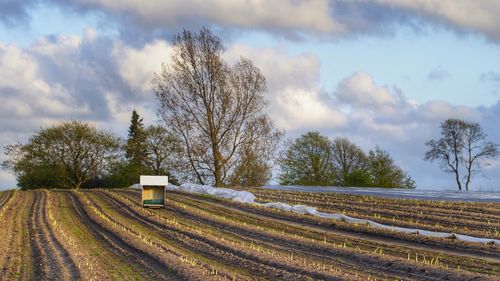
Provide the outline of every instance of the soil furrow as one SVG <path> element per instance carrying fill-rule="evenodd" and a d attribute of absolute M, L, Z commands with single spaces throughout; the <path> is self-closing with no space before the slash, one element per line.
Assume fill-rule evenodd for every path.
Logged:
<path fill-rule="evenodd" d="M 162 280 L 184 280 L 185 278 L 176 274 L 165 264 L 156 258 L 149 254 L 127 243 L 116 234 L 106 229 L 89 215 L 83 206 L 83 202 L 72 192 L 65 193 L 69 196 L 77 213 L 82 221 L 93 233 L 97 239 L 108 246 L 107 248 L 116 250 L 116 254 L 127 257 L 130 263 L 140 264 L 151 272 L 155 272 L 155 279 Z"/>
<path fill-rule="evenodd" d="M 37 191 L 38 192 L 34 193 L 35 197 L 34 205 L 29 226 L 30 238 L 32 240 L 31 247 L 31 255 L 34 265 L 34 280 L 58 280 L 63 279 L 61 275 L 63 268 L 58 261 L 48 238 L 45 233 L 42 218 L 44 199 L 45 193 Z"/>
<path fill-rule="evenodd" d="M 470 243 L 449 239 L 432 238 L 395 232 L 269 208 L 265 208 L 257 204 L 244 204 L 207 195 L 199 195 L 176 191 L 167 191 L 166 209 L 149 209 L 141 207 L 141 191 L 128 189 L 120 190 L 45 190 L 0 192 L 0 280 L 276 280 L 497 280 L 500 273 L 500 253 L 498 246 Z M 479 204 L 413 201 L 409 200 L 379 200 L 369 197 L 327 196 L 268 192 L 280 201 L 310 205 L 329 211 L 351 205 L 347 212 L 386 222 L 392 216 L 396 225 L 425 225 L 437 229 L 456 228 L 458 233 L 492 233 L 497 236 L 497 221 L 488 219 L 498 216 L 500 203 Z M 479 214 L 481 207 L 487 208 L 486 215 Z M 435 213 L 431 208 L 437 206 Z M 264 199 L 267 192 L 262 192 Z"/>
<path fill-rule="evenodd" d="M 103 243 L 99 239 L 80 218 L 75 209 L 70 197 L 65 192 L 53 192 L 57 194 L 50 198 L 49 212 L 53 224 L 52 225 L 57 232 L 58 237 L 62 237 L 62 241 L 70 250 L 71 257 L 75 260 L 81 273 L 81 280 L 138 280 L 147 279 L 147 275 L 144 275 L 142 271 L 138 272 L 139 264 L 131 263 L 124 258 L 127 256 L 122 253 L 117 254 L 114 248 L 110 248 L 107 244 Z M 148 276 L 155 276 L 153 274 Z"/>
<path fill-rule="evenodd" d="M 440 231 L 447 229 L 453 232 L 453 227 L 466 227 L 471 230 L 476 230 L 482 233 L 487 233 L 488 228 L 492 230 L 497 226 L 492 224 L 487 224 L 488 216 L 481 221 L 477 221 L 477 217 L 467 216 L 456 217 L 451 222 L 449 216 L 436 216 L 435 213 L 433 215 L 421 214 L 417 210 L 412 210 L 412 212 L 391 210 L 382 206 L 378 206 L 374 208 L 370 206 L 363 206 L 358 204 L 350 206 L 337 206 L 331 203 L 311 202 L 307 200 L 293 199 L 287 199 L 282 202 L 293 205 L 296 204 L 303 204 L 313 206 L 324 212 L 334 212 L 355 215 L 360 218 L 364 218 L 383 223 L 394 224 L 393 218 L 397 221 L 398 226 L 411 227 L 418 227 L 430 230 L 437 229 Z M 258 198 L 264 202 L 276 201 L 268 198 Z M 491 221 L 498 221 L 500 218 L 491 218 Z M 374 214 L 380 215 L 380 218 L 373 218 Z M 421 222 L 421 224 L 416 224 L 415 221 Z M 435 227 L 436 223 L 441 227 Z"/>
<path fill-rule="evenodd" d="M 357 229 L 339 228 L 340 224 L 336 224 L 333 220 L 331 225 L 327 226 L 315 221 L 308 217 L 299 217 L 295 214 L 284 212 L 277 213 L 273 210 L 244 205 L 231 202 L 223 202 L 217 199 L 209 198 L 202 198 L 190 195 L 180 192 L 171 192 L 169 193 L 193 200 L 198 200 L 203 203 L 207 203 L 230 210 L 245 212 L 279 222 L 286 223 L 308 228 L 337 233 L 344 236 L 353 237 L 377 242 L 383 244 L 391 244 L 410 248 L 437 252 L 450 255 L 463 256 L 479 259 L 485 259 L 493 262 L 500 263 L 500 253 L 494 247 L 489 251 L 481 251 L 458 245 L 454 247 L 430 240 L 418 240 L 422 237 L 413 236 L 409 236 L 417 241 L 414 241 L 398 237 L 389 233 L 383 236 L 381 234 L 369 232 L 369 230 L 364 231 Z"/>
<path fill-rule="evenodd" d="M 484 263 L 476 263 L 472 260 L 469 259 L 467 262 L 467 266 L 474 272 L 482 272 L 486 273 L 491 272 L 490 274 L 494 274 L 498 273 L 498 270 L 494 271 L 495 265 Z M 399 252 L 403 251 L 404 257 L 406 261 L 406 250 L 402 249 L 398 247 L 387 247 L 387 245 L 379 244 L 380 248 L 378 249 L 386 249 L 389 253 L 393 249 L 400 249 Z M 375 266 L 381 262 L 384 263 L 384 259 L 377 259 L 378 262 L 373 261 L 368 261 L 367 266 L 361 265 L 364 268 L 370 268 L 370 264 L 374 263 L 373 266 Z M 394 263 L 393 261 L 387 261 L 386 259 L 386 264 L 393 264 L 393 268 L 398 268 L 398 262 Z M 263 217 L 262 221 L 262 225 L 270 225 L 274 222 L 265 221 Z M 463 266 L 466 265 L 459 261 L 461 260 L 456 260 L 459 263 L 454 263 L 459 266 Z M 403 271 L 408 265 L 407 263 L 403 263 L 401 267 Z M 436 256 L 436 254 L 428 253 L 424 253 L 429 257 Z M 439 255 L 440 260 L 442 257 L 445 262 L 448 258 L 445 256 Z M 211 210 L 212 209 L 216 212 L 222 212 L 224 211 L 215 209 L 212 206 Z M 226 210 L 224 213 L 230 214 L 234 214 L 234 212 Z M 193 205 L 199 208 L 201 204 L 198 202 Z M 217 222 L 223 225 L 225 220 Z M 317 231 L 314 229 L 310 229 L 308 226 L 309 231 Z M 247 214 L 243 216 L 250 217 L 252 215 Z M 314 243 L 312 244 L 314 245 L 309 248 L 313 249 L 315 248 Z M 287 237 L 294 235 L 290 233 Z M 419 265 L 417 266 L 413 266 L 414 268 L 420 266 L 424 265 Z M 359 259 L 359 257 L 354 257 L 354 259 Z M 455 257 L 453 260 L 448 260 L 455 262 Z M 273 241 L 274 244 L 279 242 Z M 321 252 L 321 249 L 316 249 Z M 316 243 L 317 245 L 322 243 Z M 385 270 L 389 270 L 387 267 Z M 298 235 L 303 235 L 302 233 Z M 172 196 L 169 197 L 172 199 Z M 449 258 L 452 258 L 450 255 Z M 316 251 L 312 251 L 313 253 Z M 310 237 L 312 236 L 307 236 Z M 365 241 L 367 240 L 362 240 Z"/>
<path fill-rule="evenodd" d="M 47 203 L 46 192 L 41 192 L 42 199 L 42 203 L 39 214 L 38 222 L 42 229 L 44 236 L 44 241 L 50 250 L 50 255 L 54 256 L 56 263 L 58 264 L 51 268 L 54 272 L 57 277 L 57 279 L 74 280 L 80 279 L 80 274 L 78 269 L 75 263 L 70 257 L 68 252 L 61 244 L 58 240 L 50 226 L 47 217 Z M 60 276 L 56 275 L 60 274 Z"/>
<path fill-rule="evenodd" d="M 334 249 L 322 247 L 320 243 L 309 243 L 270 235 L 266 235 L 260 232 L 253 232 L 249 230 L 228 225 L 223 222 L 198 217 L 194 214 L 184 212 L 180 209 L 176 210 L 182 215 L 174 215 L 180 219 L 190 218 L 201 221 L 201 225 L 217 225 L 217 229 L 221 232 L 220 235 L 224 237 L 231 236 L 239 236 L 250 243 L 253 238 L 255 243 L 264 245 L 268 248 L 275 247 L 279 247 L 283 250 L 325 260 L 329 264 L 339 265 L 339 268 L 363 268 L 363 273 L 369 273 L 372 277 L 377 275 L 384 279 L 388 278 L 391 279 L 397 277 L 407 280 L 415 278 L 417 280 L 424 278 L 428 280 L 463 280 L 477 277 L 477 275 L 465 274 L 460 274 L 440 268 L 429 268 L 422 265 L 409 264 L 397 259 L 377 256 L 375 257 L 368 257 L 367 253 L 360 252 L 354 253 L 348 250 Z M 268 224 L 268 221 L 262 221 L 263 224 Z M 167 210 L 168 214 L 172 217 L 172 214 Z M 343 263 L 338 263 L 341 259 Z M 131 205 L 129 201 L 127 205 Z"/>
<path fill-rule="evenodd" d="M 244 222 L 246 227 L 246 222 L 254 225 L 254 228 L 261 229 L 258 225 L 272 225 L 272 228 L 266 227 L 273 232 L 285 232 L 287 237 L 297 235 L 306 239 L 313 239 L 319 242 L 323 242 L 327 239 L 333 243 L 348 245 L 351 249 L 361 247 L 364 251 L 368 250 L 372 253 L 383 248 L 384 255 L 388 255 L 409 260 L 410 253 L 413 252 L 414 259 L 418 259 L 415 255 L 420 255 L 422 263 L 422 256 L 438 258 L 444 265 L 456 268 L 462 268 L 472 272 L 482 273 L 492 275 L 500 274 L 498 263 L 494 263 L 482 260 L 479 260 L 466 257 L 460 258 L 455 256 L 418 249 L 397 246 L 390 244 L 382 244 L 365 239 L 359 239 L 346 236 L 341 236 L 326 230 L 321 231 L 317 228 L 305 227 L 301 227 L 300 225 L 284 224 L 275 220 L 270 222 L 264 217 L 256 217 L 248 213 L 240 213 L 234 210 L 229 211 L 221 207 L 203 204 L 199 201 L 193 203 L 189 201 L 183 201 L 184 203 L 178 207 L 186 208 L 184 204 L 191 205 L 192 208 L 201 208 L 211 216 L 216 216 L 220 223 L 224 223 L 228 220 L 233 221 L 239 221 L 238 225 Z M 225 213 L 224 217 L 220 217 L 217 213 Z M 168 197 L 173 198 L 174 194 Z"/>
<path fill-rule="evenodd" d="M 11 192 L 9 191 L 5 191 L 0 193 L 0 210 L 3 207 L 10 197 L 11 196 Z"/>
<path fill-rule="evenodd" d="M 456 232 L 460 229 L 468 232 L 461 234 L 471 234 L 477 236 L 499 237 L 493 230 L 500 228 L 499 220 L 494 218 L 482 218 L 479 221 L 477 216 L 469 216 L 465 219 L 455 218 L 451 219 L 447 216 L 440 216 L 421 214 L 416 211 L 410 213 L 385 209 L 382 205 L 376 208 L 356 205 L 351 206 L 337 207 L 330 204 L 318 203 L 312 203 L 307 201 L 297 200 L 287 200 L 282 202 L 290 204 L 303 204 L 317 207 L 319 211 L 333 213 L 342 213 L 360 218 L 369 219 L 381 223 L 403 227 L 418 228 L 434 231 L 449 232 Z"/>
<path fill-rule="evenodd" d="M 398 277 L 407 280 L 415 279 L 420 280 L 423 276 L 410 272 L 416 267 L 420 267 L 414 265 L 402 264 L 395 258 L 386 259 L 379 257 L 367 257 L 367 253 L 359 252 L 362 256 L 356 255 L 351 251 L 331 248 L 326 246 L 322 247 L 320 243 L 314 243 L 281 237 L 251 230 L 226 224 L 220 221 L 213 220 L 193 214 L 178 208 L 168 206 L 167 211 L 172 212 L 181 218 L 195 221 L 203 225 L 217 225 L 217 229 L 224 236 L 231 236 L 257 244 L 263 245 L 267 248 L 276 249 L 293 253 L 298 256 L 303 255 L 313 258 L 319 259 L 328 264 L 335 265 L 335 267 L 355 272 L 362 268 L 364 273 L 372 276 L 377 276 L 384 279 Z M 438 272 L 435 280 L 443 280 L 443 276 L 454 274 Z M 431 279 L 432 274 L 427 273 L 426 278 Z"/>
<path fill-rule="evenodd" d="M 161 210 L 159 212 L 164 213 L 168 216 L 174 216 L 181 220 L 190 221 L 197 224 L 201 227 L 213 229 L 223 237 L 238 237 L 238 240 L 243 241 L 266 245 L 266 248 L 275 250 L 284 251 L 288 253 L 294 253 L 301 254 L 320 259 L 324 262 L 331 265 L 337 265 L 343 269 L 349 269 L 349 272 L 357 272 L 360 266 L 359 262 L 354 264 L 344 256 L 332 252 L 324 254 L 324 249 L 312 246 L 313 251 L 307 246 L 300 245 L 296 240 L 286 239 L 282 241 L 283 237 L 277 237 L 246 229 L 233 226 L 223 222 L 201 217 L 196 214 L 190 213 L 174 206 L 168 205 L 165 211 Z M 364 273 L 368 273 L 372 276 L 386 277 L 395 277 L 394 271 L 391 276 L 378 268 L 374 271 L 369 268 L 365 268 Z M 137 201 L 137 198 L 130 198 L 128 199 Z M 160 214 L 159 214 L 159 217 L 166 218 Z M 127 197 L 129 195 L 121 195 Z M 135 205 L 140 207 L 140 204 Z"/>
<path fill-rule="evenodd" d="M 431 211 L 437 214 L 441 213 L 446 214 L 458 214 L 467 213 L 473 216 L 475 215 L 486 216 L 490 215 L 496 218 L 500 218 L 500 208 L 498 203 L 454 202 L 447 202 L 423 200 L 390 199 L 386 198 L 376 198 L 368 196 L 340 194 L 317 193 L 303 192 L 296 192 L 264 190 L 254 188 L 249 191 L 254 193 L 259 200 L 270 201 L 281 201 L 291 199 L 297 199 L 312 204 L 315 202 L 328 202 L 329 205 L 336 206 L 357 206 L 362 208 L 367 207 L 369 208 L 375 205 L 380 207 L 394 210 L 405 211 L 413 210 L 427 212 Z"/>
<path fill-rule="evenodd" d="M 8 279 L 28 280 L 32 278 L 34 269 L 30 268 L 31 262 L 29 258 L 30 252 L 29 246 L 30 242 L 28 228 L 28 218 L 33 206 L 32 196 L 28 194 L 24 194 L 15 197 L 16 201 L 7 208 L 1 220 L 1 224 L 0 229 L 3 229 L 2 238 L 0 241 L 0 250 L 2 254 L 1 269 L 1 276 L 4 276 Z"/>
<path fill-rule="evenodd" d="M 284 250 L 325 260 L 328 264 L 336 264 L 341 268 L 356 269 L 363 268 L 364 273 L 370 273 L 371 276 L 378 276 L 388 278 L 394 278 L 421 280 L 422 278 L 438 280 L 450 279 L 461 280 L 454 273 L 446 272 L 443 273 L 441 269 L 431 270 L 427 270 L 425 276 L 418 272 L 419 267 L 423 269 L 421 265 L 414 265 L 402 263 L 396 259 L 392 258 L 376 257 L 369 257 L 368 253 L 359 252 L 357 256 L 351 252 L 329 247 L 323 247 L 318 243 L 308 243 L 291 239 L 287 239 L 257 232 L 249 231 L 248 229 L 240 228 L 198 217 L 178 209 L 172 209 L 173 211 L 198 222 L 202 224 L 218 224 L 217 228 L 224 233 L 239 237 L 246 240 L 265 245 L 269 248 L 279 247 Z M 339 263 L 339 258 L 343 263 Z"/>
<path fill-rule="evenodd" d="M 104 202 L 97 203 L 95 199 L 90 198 L 89 194 L 93 192 L 89 192 L 86 196 L 92 206 L 112 224 L 119 228 L 125 229 L 133 234 L 133 236 L 140 237 L 148 244 L 154 247 L 153 251 L 160 250 L 171 254 L 182 260 L 185 259 L 187 263 L 191 263 L 193 257 L 190 255 L 184 255 L 186 251 L 178 252 L 182 247 L 177 243 L 168 243 L 168 241 L 163 241 L 159 242 L 154 239 L 152 239 L 156 231 L 153 227 L 145 228 L 143 224 L 136 222 L 136 219 L 126 218 L 121 214 L 114 212 L 111 215 L 107 214 L 116 209 L 109 206 Z M 195 264 L 200 266 L 207 270 L 211 269 L 213 272 L 215 268 L 209 264 L 202 262 L 195 262 Z M 222 275 L 228 278 L 234 276 L 222 271 L 217 270 L 215 275 Z M 143 228 L 146 233 L 142 233 L 137 231 L 138 228 Z M 187 244 L 188 246 L 193 247 L 193 245 Z M 189 279 L 194 279 L 191 275 Z M 103 211 L 104 209 L 109 212 Z"/>
<path fill-rule="evenodd" d="M 208 252 L 204 253 L 208 257 L 212 259 L 220 260 L 227 256 L 241 257 L 241 259 L 238 264 L 231 264 L 235 259 L 229 259 L 225 261 L 234 266 L 242 266 L 259 270 L 259 272 L 255 272 L 271 278 L 281 278 L 285 277 L 288 280 L 293 279 L 297 280 L 297 277 L 304 278 L 299 275 L 303 275 L 316 279 L 333 280 L 340 280 L 333 276 L 329 276 L 321 273 L 308 271 L 304 269 L 297 268 L 284 264 L 269 260 L 265 260 L 244 252 L 221 244 L 196 234 L 184 231 L 165 225 L 146 217 L 146 216 L 139 213 L 122 202 L 119 201 L 108 195 L 105 196 L 110 203 L 114 203 L 123 214 L 127 214 L 131 218 L 139 221 L 147 226 L 154 227 L 162 231 L 162 233 L 171 239 L 176 239 L 178 243 L 183 243 L 183 246 L 191 248 L 191 250 L 199 252 L 200 248 L 197 249 L 182 241 L 186 240 L 174 234 L 178 233 L 193 240 L 201 242 L 198 246 L 207 245 L 217 250 L 220 254 L 210 255 L 210 249 L 207 248 Z M 262 270 L 262 265 L 265 265 L 279 271 L 286 271 L 278 274 L 284 274 L 287 272 L 292 275 L 278 275 L 274 272 L 267 270 Z M 300 273 L 294 277 L 293 273 Z"/>

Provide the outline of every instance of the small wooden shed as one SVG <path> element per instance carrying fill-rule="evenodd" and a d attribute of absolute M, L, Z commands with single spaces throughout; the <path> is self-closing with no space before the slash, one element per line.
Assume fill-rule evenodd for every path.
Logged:
<path fill-rule="evenodd" d="M 165 189 L 168 184 L 168 176 L 144 176 L 140 175 L 140 183 L 142 191 L 142 207 L 165 208 Z"/>

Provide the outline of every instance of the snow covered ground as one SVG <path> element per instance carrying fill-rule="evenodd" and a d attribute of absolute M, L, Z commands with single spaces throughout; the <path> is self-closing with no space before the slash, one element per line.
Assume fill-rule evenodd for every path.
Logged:
<path fill-rule="evenodd" d="M 416 189 L 411 190 L 406 189 L 369 188 L 352 188 L 328 186 L 329 187 L 317 186 L 289 186 L 269 185 L 262 188 L 267 188 L 279 190 L 297 191 L 316 192 L 332 192 L 349 194 L 368 195 L 390 198 L 420 199 L 435 200 L 458 201 L 490 202 L 500 202 L 500 188 L 497 192 L 471 191 L 460 191 L 442 190 L 440 191 Z"/>

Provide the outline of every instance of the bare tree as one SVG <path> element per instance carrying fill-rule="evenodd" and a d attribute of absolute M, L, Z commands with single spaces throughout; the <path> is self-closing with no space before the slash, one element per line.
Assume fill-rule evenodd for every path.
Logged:
<path fill-rule="evenodd" d="M 153 125 L 146 128 L 145 133 L 145 145 L 147 149 L 146 163 L 149 168 L 156 175 L 168 175 L 170 176 L 169 180 L 176 180 L 177 176 L 174 174 L 181 169 L 184 168 L 182 160 L 179 156 L 183 153 L 181 142 L 168 132 L 165 127 L 158 125 Z"/>
<path fill-rule="evenodd" d="M 233 66 L 228 65 L 222 58 L 224 50 L 220 38 L 212 34 L 210 30 L 204 28 L 198 33 L 186 31 L 176 36 L 173 42 L 174 50 L 170 63 L 162 65 L 162 71 L 153 78 L 154 91 L 160 102 L 159 113 L 177 138 L 183 142 L 185 156 L 197 181 L 203 184 L 208 183 L 213 183 L 217 186 L 224 185 L 240 159 L 241 151 L 249 143 L 251 138 L 267 137 L 263 131 L 257 131 L 252 134 L 246 133 L 255 121 L 267 116 L 262 112 L 267 103 L 264 97 L 266 86 L 265 78 L 258 68 L 254 66 L 250 60 L 242 58 Z M 273 127 L 272 122 L 267 118 L 263 118 L 268 125 Z"/>
<path fill-rule="evenodd" d="M 462 180 L 465 180 L 465 188 L 469 191 L 469 186 L 472 176 L 479 171 L 481 167 L 488 164 L 485 160 L 498 158 L 499 153 L 497 144 L 485 141 L 486 135 L 478 123 L 469 122 L 457 119 L 448 119 L 441 124 L 441 138 L 438 140 L 431 140 L 425 144 L 430 148 L 425 154 L 424 159 L 430 161 L 438 160 L 441 167 L 445 172 L 453 173 L 459 190 L 462 190 L 463 185 Z M 462 179 L 460 175 L 462 171 L 466 174 Z"/>
<path fill-rule="evenodd" d="M 357 171 L 366 170 L 368 161 L 366 156 L 364 152 L 357 145 L 353 143 L 348 139 L 344 137 L 338 137 L 333 140 L 332 146 L 333 152 L 333 164 L 337 172 L 338 184 L 343 185 L 347 185 L 349 176 L 353 173 Z"/>
<path fill-rule="evenodd" d="M 229 181 L 231 185 L 247 187 L 254 186 L 264 186 L 271 178 L 273 165 L 276 161 L 274 153 L 280 140 L 284 133 L 275 130 L 267 116 L 263 116 L 253 121 L 248 127 L 245 134 L 247 134 L 246 141 L 242 146 L 238 154 L 239 160 L 236 164 L 236 166 L 231 175 Z"/>
<path fill-rule="evenodd" d="M 465 183 L 466 190 L 468 191 L 472 175 L 476 174 L 480 169 L 484 165 L 488 165 L 488 163 L 482 160 L 495 158 L 499 156 L 498 145 L 494 144 L 495 143 L 485 141 L 487 135 L 482 131 L 482 129 L 478 123 L 468 123 L 467 128 L 464 133 L 465 152 L 465 156 L 463 159 L 465 166 L 466 170 Z"/>

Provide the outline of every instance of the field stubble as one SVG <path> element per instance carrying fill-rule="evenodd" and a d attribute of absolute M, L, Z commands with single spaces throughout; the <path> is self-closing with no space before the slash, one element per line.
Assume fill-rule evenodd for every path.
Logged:
<path fill-rule="evenodd" d="M 72 280 L 76 279 L 95 280 L 318 280 L 496 280 L 500 273 L 500 255 L 497 246 L 470 244 L 447 239 L 424 238 L 413 235 L 379 231 L 365 226 L 353 225 L 213 198 L 168 191 L 166 209 L 143 209 L 140 205 L 140 190 L 122 190 L 60 191 L 12 191 L 0 193 L 0 226 L 3 238 L 0 243 L 0 275 L 7 280 Z M 372 213 L 377 210 L 379 222 L 391 222 L 397 226 L 410 225 L 426 226 L 429 230 L 458 229 L 465 233 L 491 234 L 497 227 L 500 207 L 495 203 L 442 206 L 438 203 L 404 201 L 400 200 L 375 202 L 370 198 L 331 196 L 321 199 L 318 194 L 307 195 L 302 194 L 266 192 L 257 190 L 258 199 L 264 201 L 279 201 L 317 206 L 320 210 L 333 212 L 342 209 L 348 214 L 372 217 Z M 414 220 L 410 219 L 412 212 L 417 214 Z M 457 224 L 446 220 L 460 220 Z"/>

